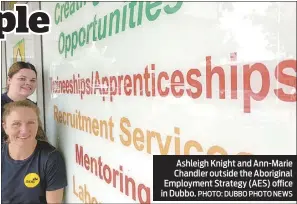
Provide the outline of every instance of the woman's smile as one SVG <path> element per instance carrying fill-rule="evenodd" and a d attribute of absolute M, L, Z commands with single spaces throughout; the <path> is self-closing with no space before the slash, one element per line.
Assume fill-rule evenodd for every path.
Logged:
<path fill-rule="evenodd" d="M 27 86 L 23 86 L 22 85 L 21 90 L 27 92 L 31 92 L 32 91 L 32 87 Z"/>

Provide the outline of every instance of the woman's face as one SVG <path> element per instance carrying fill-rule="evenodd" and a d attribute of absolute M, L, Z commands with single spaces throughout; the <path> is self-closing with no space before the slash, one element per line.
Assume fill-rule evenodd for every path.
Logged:
<path fill-rule="evenodd" d="M 10 78 L 8 79 L 9 91 L 9 92 L 19 94 L 17 95 L 21 95 L 27 98 L 28 96 L 32 95 L 36 88 L 37 84 L 36 75 L 34 71 L 30 69 L 22 69 L 19 71 Z"/>
<path fill-rule="evenodd" d="M 24 107 L 15 107 L 6 118 L 3 124 L 3 127 L 5 131 L 8 136 L 9 142 L 12 144 L 16 144 L 20 146 L 28 144 L 35 142 L 36 134 L 37 136 L 38 124 L 38 117 L 36 113 L 32 108 Z"/>

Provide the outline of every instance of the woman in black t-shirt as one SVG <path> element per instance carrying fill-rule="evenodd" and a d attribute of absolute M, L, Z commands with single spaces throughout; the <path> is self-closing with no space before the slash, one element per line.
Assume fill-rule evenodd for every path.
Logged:
<path fill-rule="evenodd" d="M 39 110 L 35 104 L 28 100 L 22 100 L 9 103 L 4 106 L 3 118 L 3 128 L 7 136 L 8 136 L 6 142 L 2 144 L 1 165 L 1 172 L 2 176 L 1 181 L 1 203 L 24 203 L 29 204 L 33 203 L 37 204 L 56 203 L 62 203 L 64 190 L 67 185 L 66 170 L 65 163 L 61 153 L 54 147 L 47 142 L 36 140 L 36 136 L 40 134 L 39 130 L 40 125 Z"/>

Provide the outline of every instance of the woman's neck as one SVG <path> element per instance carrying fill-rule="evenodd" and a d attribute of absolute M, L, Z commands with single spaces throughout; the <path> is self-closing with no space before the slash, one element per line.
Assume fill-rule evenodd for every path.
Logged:
<path fill-rule="evenodd" d="M 14 94 L 8 91 L 7 94 L 7 95 L 11 100 L 16 101 L 24 100 L 27 98 L 23 96 L 18 94 Z"/>
<path fill-rule="evenodd" d="M 20 147 L 15 144 L 11 143 L 8 144 L 8 150 L 10 157 L 14 160 L 24 160 L 28 158 L 32 155 L 35 150 L 37 144 L 37 140 L 35 143 L 29 144 L 24 147 Z"/>

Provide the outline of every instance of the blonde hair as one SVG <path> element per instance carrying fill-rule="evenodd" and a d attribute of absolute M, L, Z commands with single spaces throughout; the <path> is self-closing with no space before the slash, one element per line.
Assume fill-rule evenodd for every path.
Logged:
<path fill-rule="evenodd" d="M 37 78 L 37 72 L 35 66 L 28 62 L 19 61 L 14 63 L 13 63 L 9 69 L 8 73 L 8 77 L 11 78 L 22 69 L 29 69 L 34 71 L 36 75 Z M 9 89 L 9 85 L 7 85 L 7 90 Z"/>
<path fill-rule="evenodd" d="M 40 111 L 38 107 L 32 102 L 28 100 L 20 100 L 22 101 L 18 101 L 7 103 L 9 104 L 4 105 L 4 111 L 2 115 L 3 121 L 5 121 L 8 115 L 16 108 L 22 107 L 23 108 L 31 108 L 36 114 L 38 118 L 38 129 L 36 137 L 37 140 L 44 141 L 48 141 L 44 131 L 41 125 L 40 115 Z M 4 141 L 7 141 L 8 139 L 7 135 L 4 135 Z"/>

